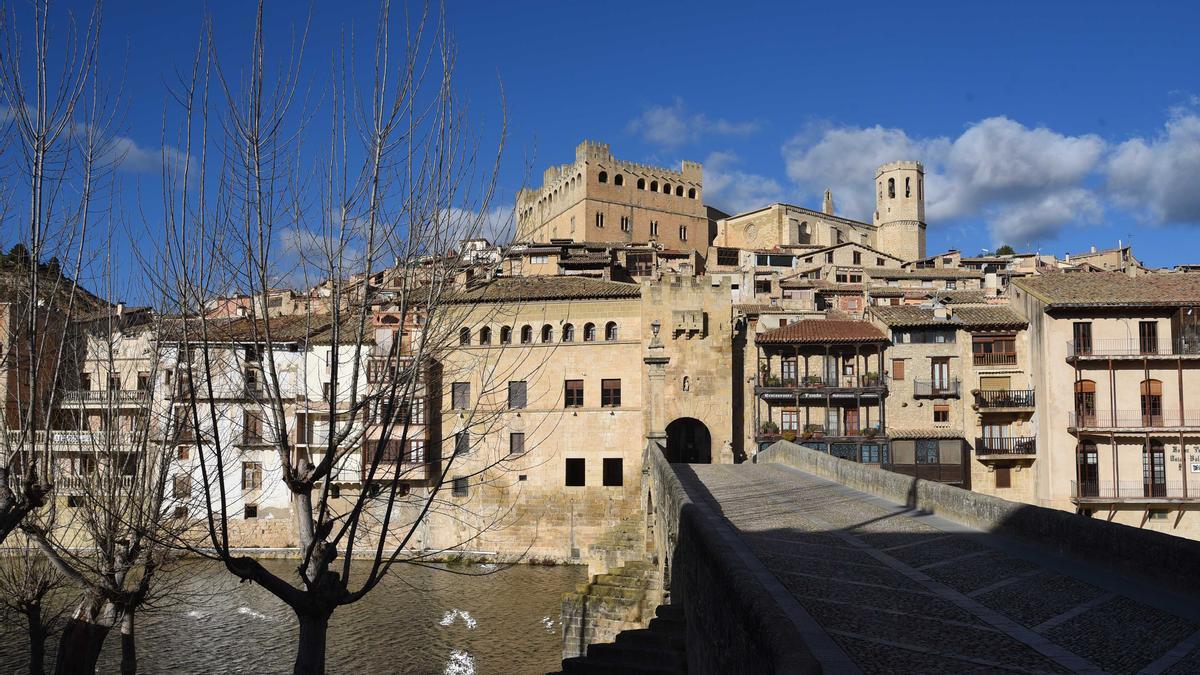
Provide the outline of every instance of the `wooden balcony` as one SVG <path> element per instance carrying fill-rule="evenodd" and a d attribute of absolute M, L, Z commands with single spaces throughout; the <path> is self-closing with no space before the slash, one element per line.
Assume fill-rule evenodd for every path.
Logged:
<path fill-rule="evenodd" d="M 988 353 L 973 353 L 973 365 L 982 367 L 1003 366 L 1011 366 L 1017 364 L 1017 357 L 1016 353 L 1002 352 L 992 352 Z"/>
<path fill-rule="evenodd" d="M 1021 436 L 1023 437 L 977 438 L 975 443 L 976 457 L 982 461 L 997 460 L 1030 459 L 1036 458 L 1036 438 L 1031 436 Z"/>
<path fill-rule="evenodd" d="M 1200 484 L 1187 484 L 1182 481 L 1169 481 L 1149 483 L 1141 481 L 1079 481 L 1071 480 L 1071 499 L 1077 503 L 1116 504 L 1122 503 L 1141 504 L 1186 503 L 1200 502 Z"/>
<path fill-rule="evenodd" d="M 991 412 L 1031 411 L 1035 408 L 1035 395 L 1033 389 L 1023 390 L 977 390 L 975 397 L 975 406 L 980 410 Z"/>

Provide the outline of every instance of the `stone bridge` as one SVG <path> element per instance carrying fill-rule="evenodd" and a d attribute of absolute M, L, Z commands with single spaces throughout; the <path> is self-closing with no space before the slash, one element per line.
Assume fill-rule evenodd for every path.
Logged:
<path fill-rule="evenodd" d="M 757 464 L 729 465 L 668 464 L 652 443 L 647 453 L 648 551 L 678 618 L 687 673 L 1021 672 L 1200 673 L 1200 543 L 1059 511 L 1009 502 L 936 483 L 927 483 L 781 442 L 759 455 Z M 644 644 L 626 652 L 623 666 L 611 671 L 581 662 L 566 672 L 635 672 L 654 661 Z M 681 660 L 648 670 L 686 669 Z M 622 652 L 599 651 L 616 660 Z"/>

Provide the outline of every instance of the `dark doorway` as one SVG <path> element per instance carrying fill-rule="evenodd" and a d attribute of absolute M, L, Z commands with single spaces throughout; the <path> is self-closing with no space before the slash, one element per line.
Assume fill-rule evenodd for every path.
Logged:
<path fill-rule="evenodd" d="M 679 418 L 669 424 L 666 429 L 667 437 L 667 445 L 665 451 L 665 456 L 670 463 L 711 463 L 711 438 L 707 427 L 701 422 L 693 418 Z"/>

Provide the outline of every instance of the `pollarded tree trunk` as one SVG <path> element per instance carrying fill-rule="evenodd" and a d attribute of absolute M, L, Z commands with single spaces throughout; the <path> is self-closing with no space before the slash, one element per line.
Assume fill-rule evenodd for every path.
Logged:
<path fill-rule="evenodd" d="M 121 649 L 122 653 L 121 668 L 122 675 L 137 675 L 137 661 L 134 626 L 135 609 L 127 606 L 124 610 L 121 617 Z"/>
<path fill-rule="evenodd" d="M 26 605 L 25 612 L 28 624 L 29 642 L 29 675 L 43 675 L 44 671 L 45 641 L 48 633 L 42 623 L 41 606 L 37 604 Z"/>
<path fill-rule="evenodd" d="M 105 640 L 118 619 L 118 612 L 115 605 L 99 597 L 90 596 L 84 598 L 64 628 L 57 652 L 56 675 L 94 675 L 99 657 Z"/>
<path fill-rule="evenodd" d="M 294 666 L 294 675 L 325 675 L 325 660 L 328 625 L 332 612 L 318 609 L 296 610 L 297 617 L 299 622 L 299 639 L 296 660 Z"/>

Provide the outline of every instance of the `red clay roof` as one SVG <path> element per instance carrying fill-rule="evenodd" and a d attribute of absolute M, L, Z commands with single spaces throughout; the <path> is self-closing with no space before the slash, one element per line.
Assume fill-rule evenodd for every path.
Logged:
<path fill-rule="evenodd" d="M 887 337 L 871 323 L 855 320 L 813 319 L 805 319 L 756 335 L 757 343 L 845 343 L 886 341 Z"/>

